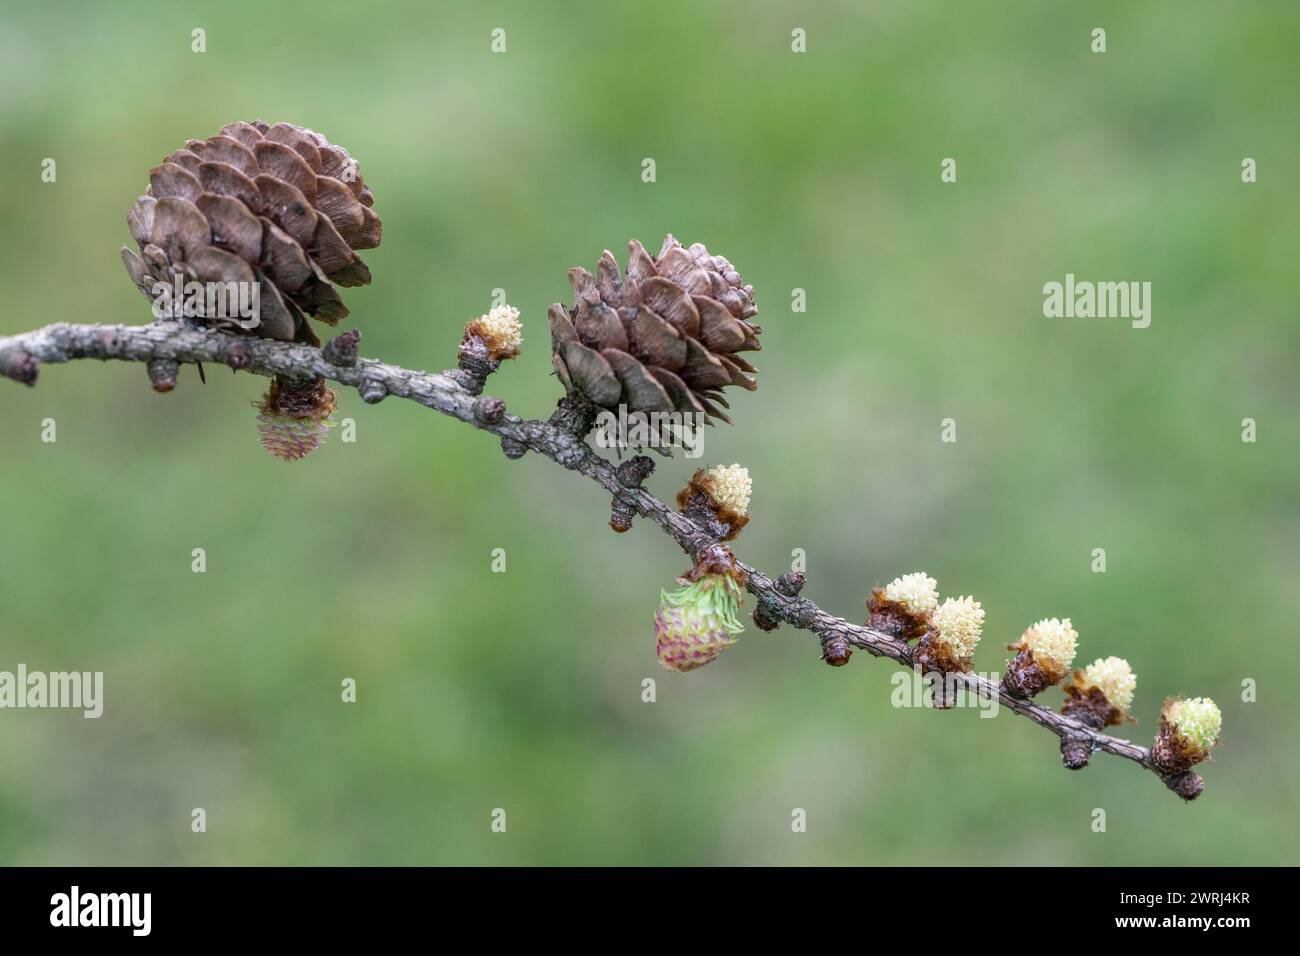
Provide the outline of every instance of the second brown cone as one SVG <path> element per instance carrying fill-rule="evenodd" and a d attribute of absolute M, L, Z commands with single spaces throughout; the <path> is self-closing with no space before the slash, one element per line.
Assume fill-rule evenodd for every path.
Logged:
<path fill-rule="evenodd" d="M 568 392 L 614 412 L 623 404 L 632 412 L 697 414 L 730 422 L 722 392 L 731 385 L 750 390 L 757 388 L 756 369 L 740 353 L 760 349 L 753 292 L 726 258 L 711 255 L 701 243 L 686 247 L 668 234 L 658 255 L 651 256 L 637 240 L 630 241 L 628 264 L 622 275 L 612 253 L 605 251 L 594 275 L 579 267 L 568 272 L 575 300 L 571 310 L 558 303 L 549 309 L 554 369 Z"/>

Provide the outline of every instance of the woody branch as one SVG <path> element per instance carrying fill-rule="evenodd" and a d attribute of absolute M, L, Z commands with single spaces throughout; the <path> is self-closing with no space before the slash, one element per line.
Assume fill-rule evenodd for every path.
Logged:
<path fill-rule="evenodd" d="M 376 403 L 389 395 L 410 400 L 498 436 L 508 457 L 517 458 L 531 450 L 595 481 L 612 496 L 615 516 L 639 515 L 654 522 L 694 558 L 706 549 L 720 544 L 724 532 L 697 511 L 679 512 L 640 486 L 653 469 L 651 460 L 639 456 L 617 466 L 596 454 L 585 441 L 595 410 L 580 399 L 565 398 L 548 421 L 523 419 L 506 413 L 502 400 L 479 393 L 496 365 L 462 346 L 459 367 L 439 374 L 414 370 L 355 355 L 361 334 L 347 331 L 322 348 L 204 330 L 171 320 L 140 326 L 56 323 L 24 333 L 0 338 L 0 375 L 34 386 L 40 366 L 82 359 L 113 360 L 146 363 L 157 388 L 155 369 L 195 363 L 224 364 L 238 371 L 303 380 L 325 379 L 356 389 L 366 403 Z M 747 589 L 759 603 L 754 618 L 767 630 L 783 622 L 819 636 L 825 656 L 844 644 L 911 667 L 914 649 L 900 638 L 833 616 L 800 594 L 804 576 L 790 573 L 777 580 L 736 559 Z M 1007 691 L 1003 686 L 973 673 L 947 674 L 969 693 L 993 700 L 1067 741 L 1122 757 L 1154 773 L 1185 800 L 1196 797 L 1204 783 L 1195 772 L 1168 773 L 1154 764 L 1151 749 L 1102 732 Z"/>

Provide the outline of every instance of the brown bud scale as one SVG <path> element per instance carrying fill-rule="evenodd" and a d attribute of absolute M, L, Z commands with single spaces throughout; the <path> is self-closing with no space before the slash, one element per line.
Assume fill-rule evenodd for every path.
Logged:
<path fill-rule="evenodd" d="M 1177 725 L 1171 723 L 1163 713 L 1160 720 L 1158 731 L 1151 749 L 1152 762 L 1160 769 L 1169 773 L 1182 773 L 1206 758 L 1207 753 L 1191 748 L 1185 738 L 1177 734 Z"/>
<path fill-rule="evenodd" d="M 1002 680 L 1002 685 L 1011 695 L 1024 699 L 1029 699 L 1056 683 L 1060 678 L 1059 674 L 1054 676 L 1049 669 L 1045 669 L 1036 661 L 1032 650 L 1020 643 L 1009 645 L 1009 649 L 1019 649 L 1016 657 L 1008 663 L 1007 670 Z"/>
<path fill-rule="evenodd" d="M 968 672 L 972 663 L 970 657 L 960 658 L 954 656 L 949 645 L 939 640 L 936 632 L 928 629 L 912 650 L 912 658 L 913 666 L 919 669 L 922 674 L 938 674 L 934 690 L 934 705 L 936 709 L 948 709 L 955 706 L 955 690 L 945 678 L 947 674 Z"/>
<path fill-rule="evenodd" d="M 722 574 L 730 576 L 742 589 L 748 577 L 738 564 L 732 552 L 725 545 L 718 543 L 711 543 L 702 547 L 697 551 L 693 568 L 684 577 L 684 581 L 693 582 L 708 574 Z"/>
<path fill-rule="evenodd" d="M 1064 687 L 1066 698 L 1060 711 L 1063 715 L 1071 717 L 1096 730 L 1101 730 L 1107 726 L 1123 724 L 1126 720 L 1131 723 L 1137 722 L 1112 705 L 1100 688 L 1085 684 L 1082 671 L 1076 671 L 1073 682 Z"/>
<path fill-rule="evenodd" d="M 677 503 L 680 511 L 690 517 L 705 517 L 709 523 L 716 522 L 718 526 L 709 528 L 722 541 L 732 541 L 748 522 L 750 517 L 719 503 L 713 494 L 710 480 L 705 469 L 695 471 L 687 486 L 678 492 Z"/>
<path fill-rule="evenodd" d="M 865 626 L 891 636 L 907 641 L 920 638 L 932 629 L 928 614 L 917 615 L 905 604 L 891 600 L 885 596 L 884 589 L 874 588 L 867 603 L 868 618 Z"/>

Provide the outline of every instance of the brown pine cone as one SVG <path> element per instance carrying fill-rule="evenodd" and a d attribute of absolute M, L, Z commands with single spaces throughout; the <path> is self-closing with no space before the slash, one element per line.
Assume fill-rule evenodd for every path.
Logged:
<path fill-rule="evenodd" d="M 761 348 L 757 338 L 762 329 L 749 320 L 757 313 L 751 289 L 726 258 L 711 255 L 701 243 L 685 247 L 669 234 L 659 254 L 652 257 L 637 240 L 630 241 L 627 271 L 621 277 L 617 261 L 608 250 L 601 256 L 595 277 L 580 267 L 569 271 L 575 298 L 572 310 L 558 303 L 549 309 L 554 367 L 566 390 L 614 412 L 623 403 L 630 411 L 699 413 L 731 421 L 717 406 L 728 406 L 720 392 L 729 385 L 756 390 L 755 368 L 738 353 Z"/>
<path fill-rule="evenodd" d="M 304 314 L 333 325 L 349 313 L 335 287 L 369 284 L 371 273 L 353 250 L 375 248 L 381 243 L 381 219 L 370 209 L 374 199 L 348 152 L 314 131 L 286 123 L 269 124 L 259 121 L 230 123 L 208 140 L 190 140 L 150 171 L 150 186 L 129 211 L 128 222 L 140 254 L 124 246 L 121 255 L 134 283 L 152 300 L 156 281 L 172 287 L 175 281 L 259 283 L 260 309 L 256 326 L 247 329 L 237 318 L 196 317 L 196 321 L 235 332 L 320 345 Z"/>

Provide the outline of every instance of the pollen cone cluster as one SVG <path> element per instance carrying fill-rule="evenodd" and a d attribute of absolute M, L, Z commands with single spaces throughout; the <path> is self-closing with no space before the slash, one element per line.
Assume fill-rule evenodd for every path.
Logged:
<path fill-rule="evenodd" d="M 1062 687 L 1067 697 L 1060 713 L 1072 717 L 1097 730 L 1132 720 L 1129 713 L 1135 695 L 1136 678 L 1130 665 L 1125 659 L 1114 656 L 1094 661 L 1085 668 L 1076 670 Z"/>
<path fill-rule="evenodd" d="M 923 674 L 944 675 L 969 672 L 974 652 L 982 636 L 984 612 L 980 602 L 971 597 L 947 598 L 940 604 L 937 581 L 921 570 L 897 577 L 883 588 L 874 588 L 867 602 L 868 612 L 866 626 L 904 642 L 917 641 L 911 649 L 912 665 Z M 945 677 L 942 683 L 935 683 L 934 707 L 944 709 L 955 705 L 955 685 Z"/>
<path fill-rule="evenodd" d="M 522 326 L 519 309 L 507 305 L 497 307 L 469 322 L 465 328 L 462 345 L 477 339 L 486 358 L 495 362 L 514 358 L 519 354 L 522 343 Z"/>
<path fill-rule="evenodd" d="M 1172 698 L 1164 702 L 1158 731 L 1152 747 L 1152 760 L 1160 769 L 1173 773 L 1179 773 L 1206 759 L 1218 741 L 1222 724 L 1222 715 L 1216 703 L 1211 698 Z"/>
<path fill-rule="evenodd" d="M 719 540 L 726 541 L 734 539 L 749 521 L 749 508 L 752 492 L 752 481 L 747 468 L 737 463 L 730 466 L 719 466 L 697 470 L 686 487 L 678 491 L 677 500 L 679 510 L 688 515 L 707 514 Z"/>
<path fill-rule="evenodd" d="M 381 242 L 381 220 L 372 210 L 373 196 L 348 152 L 312 130 L 286 123 L 270 125 L 260 121 L 230 123 L 206 140 L 191 139 L 151 170 L 149 186 L 127 214 L 137 251 L 124 246 L 121 255 L 133 282 L 152 301 L 154 283 L 257 283 L 260 298 L 256 325 L 240 324 L 239 317 L 199 316 L 206 325 L 277 340 L 320 344 L 305 315 L 333 325 L 348 314 L 337 288 L 369 284 L 372 275 L 354 250 L 376 248 Z"/>
<path fill-rule="evenodd" d="M 867 626 L 893 636 L 908 640 L 921 637 L 931 628 L 930 616 L 939 606 L 936 580 L 922 570 L 899 576 L 883 588 L 874 588 L 867 602 L 868 612 Z"/>
<path fill-rule="evenodd" d="M 969 596 L 948 598 L 930 615 L 931 629 L 920 638 L 913 652 L 913 660 L 924 672 L 955 673 L 969 672 L 974 652 L 981 638 L 984 615 L 981 603 Z"/>
<path fill-rule="evenodd" d="M 1008 664 L 1002 685 L 1011 693 L 1022 698 L 1030 698 L 1060 681 L 1070 669 L 1076 652 L 1078 635 L 1069 618 L 1063 619 L 1052 618 L 1042 620 L 1028 628 L 1017 642 L 1008 645 L 1008 649 L 1018 653 Z"/>
<path fill-rule="evenodd" d="M 697 414 L 730 422 L 723 390 L 732 385 L 751 390 L 756 388 L 755 368 L 740 353 L 760 349 L 752 285 L 747 285 L 727 259 L 712 255 L 701 243 L 686 247 L 668 234 L 658 255 L 651 256 L 637 240 L 630 241 L 627 268 L 622 274 L 612 252 L 604 251 L 594 276 L 582 267 L 569 270 L 574 299 L 572 309 L 557 303 L 550 308 L 553 367 L 567 391 L 613 412 L 622 404 L 631 412 Z"/>

